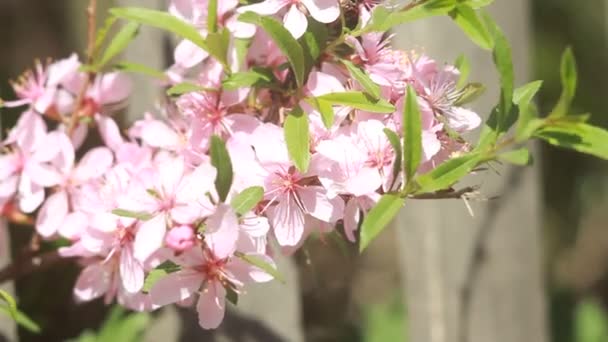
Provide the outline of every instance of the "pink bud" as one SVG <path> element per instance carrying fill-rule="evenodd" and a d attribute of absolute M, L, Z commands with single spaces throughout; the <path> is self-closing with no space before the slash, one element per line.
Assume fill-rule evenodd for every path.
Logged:
<path fill-rule="evenodd" d="M 183 225 L 172 229 L 168 232 L 165 239 L 167 246 L 179 252 L 184 251 L 190 248 L 194 245 L 195 241 L 195 235 L 192 228 L 188 226 Z"/>

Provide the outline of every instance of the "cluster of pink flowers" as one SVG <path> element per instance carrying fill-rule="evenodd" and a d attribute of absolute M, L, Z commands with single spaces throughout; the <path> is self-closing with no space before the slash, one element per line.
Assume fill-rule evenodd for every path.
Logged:
<path fill-rule="evenodd" d="M 136 310 L 152 310 L 171 303 L 188 304 L 196 298 L 200 324 L 205 328 L 216 328 L 223 319 L 227 293 L 242 293 L 246 283 L 271 281 L 273 276 L 254 259 L 274 268 L 273 253 L 294 253 L 311 233 L 327 233 L 339 227 L 350 241 L 356 242 L 358 224 L 383 193 L 400 187 L 405 180 L 391 171 L 397 157 L 385 133 L 385 128 L 399 133 L 407 86 L 415 88 L 422 117 L 423 159 L 419 172 L 424 173 L 469 146 L 457 135 L 475 129 L 480 123 L 479 115 L 457 105 L 461 92 L 456 86 L 460 73 L 453 66 L 441 65 L 426 56 L 392 49 L 383 34 L 371 33 L 358 38 L 348 37 L 345 41 L 352 51 L 347 59 L 366 72 L 381 89 L 382 98 L 395 106 L 395 114 L 381 114 L 335 105 L 333 126 L 326 127 L 318 110 L 308 102 L 269 88 L 251 87 L 234 90 L 223 89 L 224 66 L 189 40 L 182 41 L 175 50 L 175 64 L 166 72 L 174 83 L 188 81 L 202 88 L 170 99 L 156 115 L 148 113 L 123 133 L 110 115 L 125 107 L 131 87 L 128 77 L 120 73 L 95 74 L 89 81 L 76 56 L 44 66 L 37 64 L 35 73 L 25 75 L 14 87 L 18 100 L 3 102 L 4 106 L 24 106 L 25 110 L 2 144 L 0 159 L 0 208 L 7 217 L 14 211 L 34 215 L 36 232 L 45 239 L 65 239 L 70 245 L 59 250 L 62 256 L 79 258 L 84 268 L 74 287 L 77 300 L 87 301 L 102 297 Z M 250 11 L 282 18 L 288 31 L 296 38 L 304 33 L 309 16 L 322 24 L 337 21 L 341 10 L 338 0 L 268 0 L 241 8 L 236 1 L 218 1 L 218 25 L 227 28 L 235 38 L 250 38 L 252 43 L 242 64 L 231 58 L 233 72 L 267 67 L 278 85 L 289 83 L 289 70 L 278 67 L 288 61 L 267 34 L 256 26 L 238 21 L 239 13 Z M 363 89 L 338 59 L 325 55 L 309 74 L 302 93 L 308 97 Z M 299 104 L 310 122 L 310 167 L 301 173 L 290 159 L 282 125 L 286 113 Z M 207 0 L 172 0 L 169 12 L 200 29 L 201 35 L 206 36 Z M 225 197 L 216 187 L 218 172 L 211 159 L 210 147 L 218 137 L 225 145 L 233 170 L 231 185 Z M 254 187 L 264 192 L 256 203 L 243 211 L 231 205 L 237 196 Z M 89 127 L 96 127 L 105 145 L 83 151 L 81 147 Z M 145 290 L 146 276 L 169 261 L 176 268 Z M 360 16 L 367 17 L 375 1 L 362 1 Z"/>

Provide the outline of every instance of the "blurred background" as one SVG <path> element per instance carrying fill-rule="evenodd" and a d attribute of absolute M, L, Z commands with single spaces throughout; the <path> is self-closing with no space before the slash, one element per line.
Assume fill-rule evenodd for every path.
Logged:
<path fill-rule="evenodd" d="M 21 308 L 42 328 L 38 334 L 13 325 L 12 320 L 0 315 L 1 340 L 14 341 L 353 341 L 467 342 L 471 341 L 548 342 L 608 342 L 608 163 L 568 151 L 537 145 L 534 166 L 523 170 L 501 169 L 501 176 L 485 175 L 469 180 L 474 184 L 483 184 L 482 193 L 499 199 L 472 205 L 476 216 L 471 218 L 462 202 L 415 203 L 361 256 L 355 248 L 329 239 L 311 239 L 301 253 L 278 264 L 288 283 L 252 289 L 237 308 L 230 308 L 227 319 L 218 331 L 206 332 L 198 328 L 195 313 L 186 308 L 168 308 L 152 314 L 134 314 L 103 306 L 101 302 L 75 305 L 70 292 L 78 271 L 72 264 L 22 278 L 2 287 L 15 293 Z M 580 78 L 575 107 L 577 113 L 591 112 L 593 123 L 608 128 L 608 0 L 495 0 L 490 10 L 513 44 L 518 86 L 535 79 L 546 80 L 537 103 L 543 114 L 549 111 L 560 94 L 559 59 L 563 50 L 571 45 L 577 58 Z M 15 79 L 38 58 L 63 58 L 73 51 L 83 51 L 86 27 L 85 0 L 0 0 L 0 80 Z M 491 86 L 475 108 L 484 115 L 497 100 L 496 79 L 489 54 L 472 46 L 449 20 L 439 18 L 397 29 L 395 45 L 428 53 L 440 61 L 451 62 L 462 52 L 473 61 L 473 79 Z M 160 68 L 168 64 L 170 40 L 157 31 L 145 29 L 124 58 Z M 136 100 L 123 120 L 128 121 L 154 108 L 155 89 L 145 79 L 136 78 Z M 2 265 L 18 254 L 20 244 L 26 243 L 30 235 L 25 227 L 10 227 L 13 250 L 2 247 Z M 127 5 L 164 8 L 163 0 L 101 0 L 100 6 Z M 0 118 L 3 131 L 12 126 L 19 112 L 4 110 Z M 0 98 L 13 98 L 9 83 L 1 82 Z"/>

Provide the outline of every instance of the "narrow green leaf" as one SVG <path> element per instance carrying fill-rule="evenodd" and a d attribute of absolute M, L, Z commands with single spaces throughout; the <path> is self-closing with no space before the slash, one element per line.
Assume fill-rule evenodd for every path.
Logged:
<path fill-rule="evenodd" d="M 513 101 L 518 106 L 519 112 L 516 129 L 516 140 L 519 142 L 526 140 L 531 136 L 536 129 L 541 126 L 537 123 L 541 120 L 536 120 L 537 124 L 533 123 L 538 116 L 532 100 L 542 85 L 542 81 L 536 81 L 527 84 L 515 90 Z"/>
<path fill-rule="evenodd" d="M 576 92 L 577 82 L 578 77 L 577 74 L 577 69 L 575 60 L 571 47 L 565 50 L 562 56 L 561 63 L 561 68 L 560 72 L 562 85 L 562 93 L 555 107 L 549 115 L 552 118 L 561 117 L 567 115 L 569 111 Z"/>
<path fill-rule="evenodd" d="M 240 215 L 243 215 L 250 211 L 263 199 L 264 195 L 264 189 L 259 186 L 254 186 L 248 188 L 244 190 L 234 197 L 231 201 L 231 205 L 235 212 Z"/>
<path fill-rule="evenodd" d="M 334 105 L 343 105 L 362 110 L 377 113 L 392 113 L 395 111 L 395 107 L 390 103 L 383 99 L 375 99 L 366 93 L 355 91 L 346 91 L 348 92 L 331 93 L 320 96 L 317 99 L 328 102 Z"/>
<path fill-rule="evenodd" d="M 461 106 L 470 103 L 474 101 L 484 94 L 486 89 L 482 84 L 478 83 L 470 83 L 461 89 L 461 94 L 459 98 L 455 101 L 454 106 Z"/>
<path fill-rule="evenodd" d="M 35 333 L 40 333 L 40 327 L 26 315 L 18 309 L 15 299 L 7 292 L 0 289 L 0 298 L 4 301 L 6 305 L 0 305 L 0 310 L 4 313 L 12 318 L 16 322 L 20 325 L 25 328 L 29 331 Z"/>
<path fill-rule="evenodd" d="M 217 32 L 218 24 L 217 26 L 218 16 L 218 0 L 209 0 L 207 10 L 208 8 L 207 27 L 209 33 L 213 33 Z"/>
<path fill-rule="evenodd" d="M 324 51 L 327 45 L 327 40 L 329 35 L 327 24 L 320 23 L 311 18 L 308 23 L 307 31 L 304 34 L 298 41 L 302 48 L 304 54 L 305 68 L 305 74 L 307 74 L 318 64 L 319 58 Z"/>
<path fill-rule="evenodd" d="M 443 163 L 439 166 L 428 173 L 418 176 L 415 180 L 419 187 L 417 193 L 428 193 L 447 189 L 472 171 L 482 160 L 481 156 L 474 153 L 451 159 Z"/>
<path fill-rule="evenodd" d="M 142 221 L 146 221 L 152 218 L 153 216 L 152 214 L 145 212 L 136 212 L 123 209 L 115 209 L 111 211 L 113 214 L 118 216 L 130 218 L 134 218 Z"/>
<path fill-rule="evenodd" d="M 107 47 L 104 52 L 100 60 L 96 65 L 97 68 L 100 69 L 104 66 L 111 60 L 123 51 L 133 39 L 137 36 L 140 24 L 134 22 L 130 22 L 123 27 L 112 40 Z"/>
<path fill-rule="evenodd" d="M 376 6 L 372 12 L 370 23 L 357 32 L 353 33 L 355 35 L 359 35 L 366 32 L 382 32 L 387 31 L 395 26 L 422 19 L 433 16 L 446 15 L 456 6 L 457 0 L 428 0 L 406 10 L 391 11 L 386 6 Z"/>
<path fill-rule="evenodd" d="M 225 90 L 234 90 L 245 87 L 260 86 L 266 85 L 271 83 L 273 76 L 266 73 L 261 70 L 249 70 L 249 71 L 233 73 L 222 82 L 222 85 Z"/>
<path fill-rule="evenodd" d="M 163 72 L 159 70 L 137 63 L 123 61 L 114 65 L 114 68 L 122 71 L 131 73 L 140 74 L 144 75 L 163 80 L 167 80 L 167 75 Z"/>
<path fill-rule="evenodd" d="M 534 135 L 539 138 L 544 140 L 550 144 L 556 146 L 575 150 L 584 153 L 590 154 L 608 161 L 608 131 L 585 123 L 564 121 L 558 123 L 546 126 L 537 131 Z"/>
<path fill-rule="evenodd" d="M 469 60 L 465 55 L 461 55 L 456 59 L 455 63 L 455 67 L 459 70 L 460 74 L 460 75 L 459 79 L 457 83 L 457 88 L 461 88 L 465 86 L 467 83 L 471 70 L 471 65 Z"/>
<path fill-rule="evenodd" d="M 110 13 L 117 17 L 134 21 L 143 24 L 155 27 L 175 34 L 182 38 L 189 40 L 196 45 L 205 50 L 207 50 L 207 46 L 204 39 L 195 27 L 164 11 L 160 11 L 133 7 L 124 7 L 120 8 L 114 8 L 110 9 Z"/>
<path fill-rule="evenodd" d="M 238 305 L 238 293 L 229 285 L 225 285 L 224 287 L 226 291 L 226 300 L 227 300 L 232 304 L 236 306 Z"/>
<path fill-rule="evenodd" d="M 322 121 L 327 129 L 329 129 L 333 126 L 335 113 L 333 107 L 333 106 L 330 102 L 317 99 L 318 98 L 314 98 L 312 99 L 316 101 L 316 107 L 319 111 L 320 112 Z"/>
<path fill-rule="evenodd" d="M 530 165 L 532 161 L 532 158 L 528 149 L 526 148 L 519 149 L 503 153 L 498 156 L 499 160 L 501 160 L 515 165 L 522 166 Z"/>
<path fill-rule="evenodd" d="M 539 81 L 534 81 L 527 84 L 518 88 L 514 90 L 513 102 L 517 105 L 519 105 L 526 102 L 530 102 L 540 89 L 544 81 L 538 80 Z"/>
<path fill-rule="evenodd" d="M 422 153 L 422 127 L 420 110 L 418 104 L 417 94 L 413 86 L 407 86 L 407 96 L 404 108 L 402 125 L 403 127 L 403 154 L 404 170 L 408 185 L 415 175 L 420 164 Z"/>
<path fill-rule="evenodd" d="M 181 267 L 169 260 L 162 263 L 155 268 L 149 272 L 145 280 L 142 292 L 149 293 L 150 291 L 157 282 L 168 274 L 173 273 L 179 271 Z"/>
<path fill-rule="evenodd" d="M 348 70 L 352 78 L 354 78 L 373 99 L 379 99 L 381 94 L 381 90 L 379 85 L 372 81 L 370 77 L 360 68 L 356 66 L 351 62 L 347 60 L 341 60 Z"/>
<path fill-rule="evenodd" d="M 217 91 L 217 89 L 213 89 L 202 87 L 192 83 L 184 82 L 185 83 L 180 83 L 173 86 L 166 91 L 167 95 L 172 96 L 179 96 L 188 93 L 192 92 L 211 91 Z"/>
<path fill-rule="evenodd" d="M 214 135 L 211 139 L 210 149 L 211 163 L 217 170 L 217 174 L 215 182 L 216 189 L 221 201 L 224 202 L 230 190 L 233 179 L 233 172 L 232 163 L 224 141 L 218 136 Z"/>
<path fill-rule="evenodd" d="M 474 9 L 467 4 L 461 3 L 456 6 L 450 13 L 450 15 L 455 22 L 472 41 L 482 48 L 487 50 L 491 50 L 493 46 L 493 40 L 491 35 L 485 25 L 480 19 Z"/>
<path fill-rule="evenodd" d="M 239 20 L 245 22 L 254 24 L 261 27 L 272 39 L 287 58 L 292 68 L 298 87 L 300 87 L 304 84 L 305 76 L 305 63 L 303 50 L 300 44 L 293 37 L 289 31 L 283 27 L 283 24 L 272 18 L 267 16 L 261 16 L 252 12 L 247 12 L 239 16 Z"/>
<path fill-rule="evenodd" d="M 16 319 L 17 311 L 17 307 L 15 299 L 7 292 L 4 290 L 0 289 L 0 297 L 6 304 L 6 306 L 10 314 L 13 319 Z"/>
<path fill-rule="evenodd" d="M 5 306 L 0 306 L 0 312 L 1 312 L 10 317 L 20 326 L 24 328 L 30 332 L 38 335 L 42 331 L 39 325 L 24 313 L 17 309 L 13 315 L 10 309 Z"/>
<path fill-rule="evenodd" d="M 248 263 L 262 270 L 281 282 L 285 283 L 283 276 L 279 273 L 275 266 L 272 265 L 260 257 L 256 255 L 241 253 L 243 252 L 235 252 L 235 256 Z"/>
<path fill-rule="evenodd" d="M 402 169 L 402 159 L 403 155 L 400 138 L 396 133 L 386 127 L 383 131 L 387 137 L 393 149 L 395 157 L 395 161 L 393 164 L 393 168 L 392 172 L 393 176 L 393 181 L 389 189 L 392 189 Z"/>
<path fill-rule="evenodd" d="M 285 139 L 289 155 L 297 169 L 301 172 L 306 172 L 308 168 L 310 160 L 309 122 L 307 117 L 301 108 L 302 107 L 296 106 L 289 114 L 286 118 L 284 124 L 284 129 Z"/>
<path fill-rule="evenodd" d="M 208 33 L 206 40 L 207 50 L 211 56 L 213 56 L 216 60 L 222 64 L 226 73 L 230 73 L 231 68 L 228 63 L 228 52 L 230 41 L 230 32 L 225 28 L 218 32 Z"/>
<path fill-rule="evenodd" d="M 94 52 L 94 56 L 96 56 L 97 56 L 99 51 L 107 36 L 113 26 L 116 22 L 117 18 L 113 16 L 109 16 L 105 19 L 104 23 L 101 28 L 97 31 L 96 36 Z M 96 57 L 95 58 L 94 60 L 98 60 L 97 59 Z"/>
<path fill-rule="evenodd" d="M 494 43 L 493 58 L 499 74 L 501 90 L 501 94 L 499 104 L 494 108 L 481 133 L 477 148 L 482 149 L 494 144 L 502 134 L 508 131 L 517 119 L 515 111 L 512 110 L 513 106 L 514 78 L 514 72 L 512 60 L 511 48 L 508 41 L 500 29 L 490 16 L 486 14 L 483 18 L 486 25 L 494 39 Z"/>
<path fill-rule="evenodd" d="M 386 227 L 393 219 L 404 205 L 405 200 L 397 195 L 389 194 L 384 194 L 377 204 L 370 210 L 365 218 L 361 227 L 359 249 L 362 253 L 369 245 Z"/>

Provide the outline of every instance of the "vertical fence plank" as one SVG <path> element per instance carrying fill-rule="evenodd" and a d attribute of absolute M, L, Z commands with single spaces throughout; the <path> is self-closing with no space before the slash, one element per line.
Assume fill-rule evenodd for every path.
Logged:
<path fill-rule="evenodd" d="M 412 341 L 451 342 L 480 342 L 547 341 L 541 265 L 538 179 L 536 167 L 524 169 L 503 167 L 500 176 L 487 172 L 471 177 L 469 181 L 482 185 L 482 192 L 488 196 L 500 195 L 499 199 L 473 204 L 476 217 L 470 217 L 462 201 L 409 201 L 397 222 L 398 237 L 402 245 L 402 263 L 407 301 L 409 333 Z M 474 46 L 448 18 L 437 18 L 405 26 L 397 30 L 395 41 L 399 47 L 421 51 L 441 61 L 452 62 L 463 51 L 474 63 L 472 79 L 489 85 L 488 91 L 474 108 L 483 116 L 488 113 L 498 97 L 497 76 L 489 53 Z M 528 0 L 496 1 L 489 9 L 512 42 L 518 86 L 528 81 L 529 33 Z"/>

